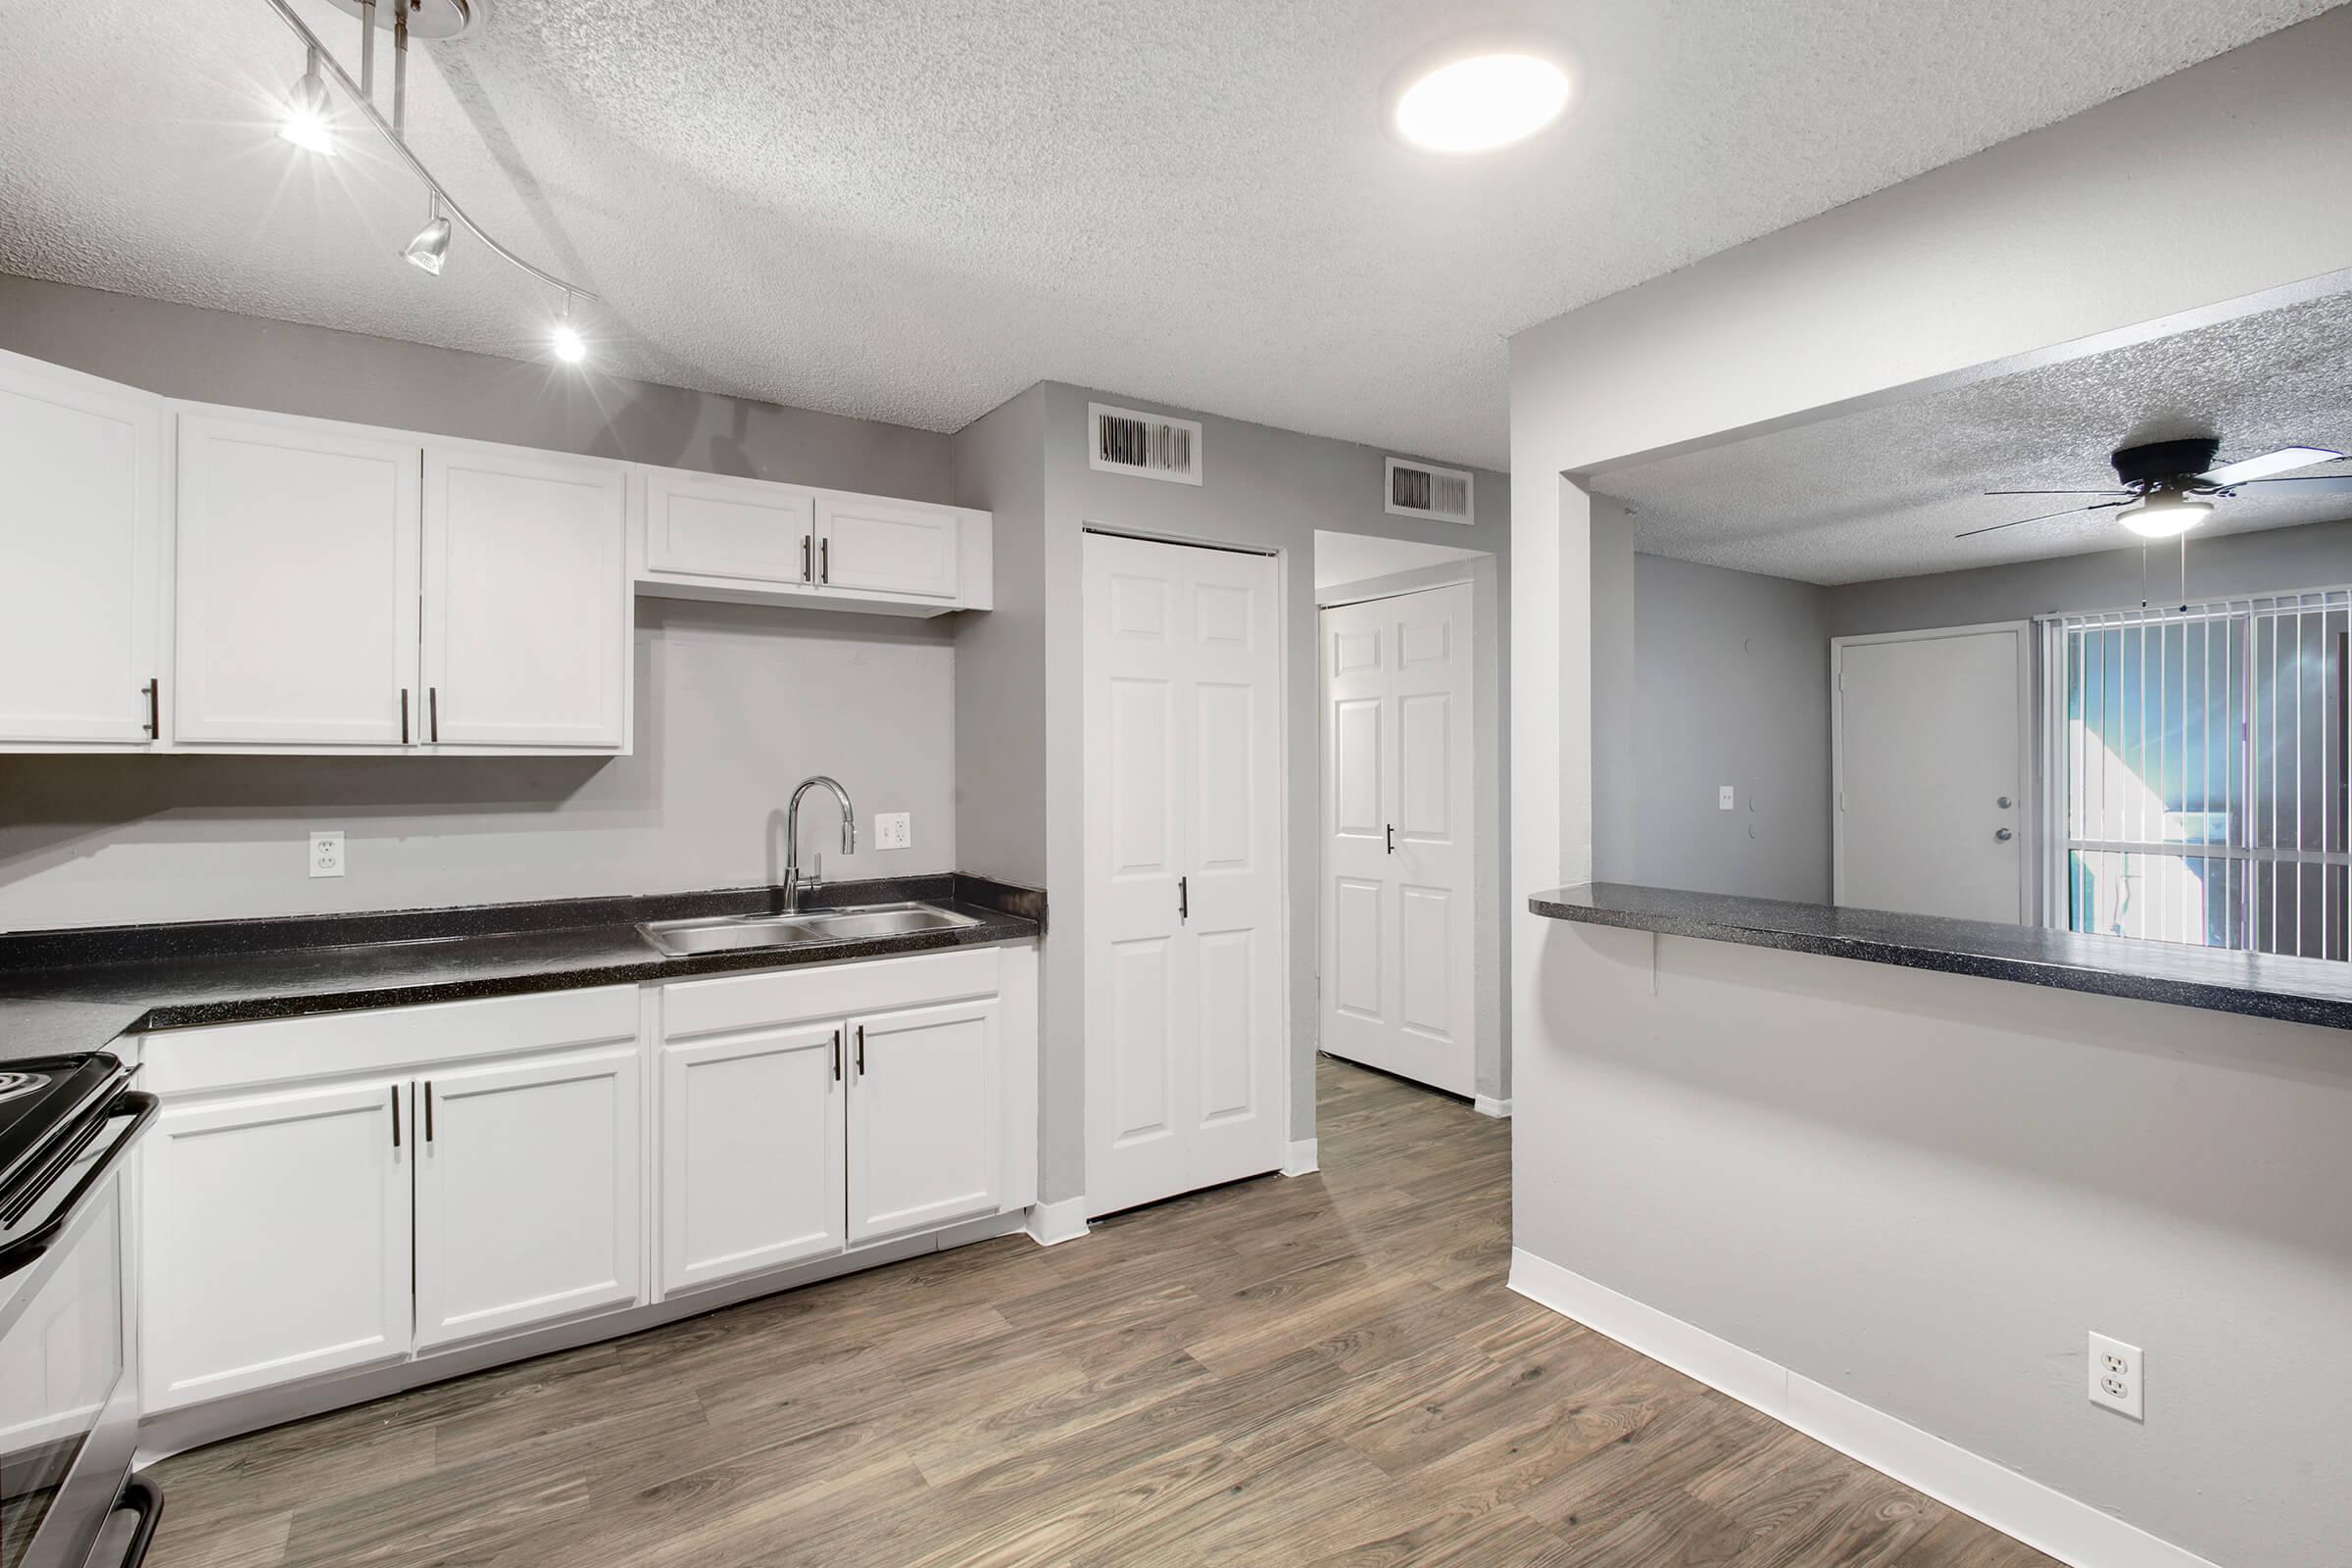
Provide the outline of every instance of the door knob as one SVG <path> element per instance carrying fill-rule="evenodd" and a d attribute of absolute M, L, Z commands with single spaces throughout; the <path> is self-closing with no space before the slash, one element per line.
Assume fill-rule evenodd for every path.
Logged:
<path fill-rule="evenodd" d="M 1999 808 L 2006 809 L 2010 808 L 2012 805 L 2011 798 L 2005 795 L 1998 798 L 1996 803 Z"/>
<path fill-rule="evenodd" d="M 2013 839 L 2014 835 L 2011 829 L 2004 827 L 1996 829 L 1994 836 L 1997 841 L 2006 843 Z"/>

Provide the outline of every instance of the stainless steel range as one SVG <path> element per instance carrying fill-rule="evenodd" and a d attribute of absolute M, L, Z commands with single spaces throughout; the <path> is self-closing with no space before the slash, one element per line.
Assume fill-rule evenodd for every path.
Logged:
<path fill-rule="evenodd" d="M 124 1209 L 121 1176 L 124 1158 L 156 1111 L 155 1099 L 127 1088 L 130 1072 L 112 1054 L 95 1053 L 8 1062 L 0 1071 L 0 1568 L 133 1568 L 143 1558 L 161 1509 L 161 1492 L 129 1472 L 137 1426 L 134 1334 L 125 1281 Z"/>

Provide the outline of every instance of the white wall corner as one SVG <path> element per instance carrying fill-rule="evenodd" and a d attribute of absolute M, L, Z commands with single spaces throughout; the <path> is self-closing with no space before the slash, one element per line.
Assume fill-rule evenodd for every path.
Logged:
<path fill-rule="evenodd" d="M 1079 1197 L 1053 1201 L 1039 1201 L 1029 1206 L 1025 1232 L 1037 1245 L 1049 1247 L 1085 1237 L 1089 1230 L 1085 1198 Z"/>
<path fill-rule="evenodd" d="M 1684 1373 L 1965 1514 L 2076 1568 L 2217 1568 L 2212 1562 L 2101 1510 L 1805 1377 L 1772 1360 L 1515 1247 L 1508 1285 L 1515 1292 Z"/>
<path fill-rule="evenodd" d="M 1316 1139 L 1292 1141 L 1288 1146 L 1281 1173 L 1289 1177 L 1296 1177 L 1316 1172 L 1319 1168 Z"/>
<path fill-rule="evenodd" d="M 1474 1107 L 1480 1114 L 1499 1119 L 1508 1119 L 1512 1113 L 1512 1101 L 1508 1098 L 1497 1098 L 1480 1094 L 1475 1097 Z"/>

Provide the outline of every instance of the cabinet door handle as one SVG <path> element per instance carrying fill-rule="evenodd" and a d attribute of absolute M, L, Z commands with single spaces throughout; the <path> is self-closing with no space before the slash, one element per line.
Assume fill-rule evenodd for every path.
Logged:
<path fill-rule="evenodd" d="M 1189 921 L 1189 876 L 1179 876 L 1179 905 L 1180 922 Z"/>
<path fill-rule="evenodd" d="M 430 735 L 431 742 L 438 744 L 438 699 L 436 686 L 428 687 L 428 701 Z"/>
<path fill-rule="evenodd" d="M 1395 830 L 1393 824 L 1387 824 L 1385 829 L 1386 835 L 1386 853 L 1391 855 L 1395 854 Z"/>
<path fill-rule="evenodd" d="M 803 579 L 805 583 L 812 580 L 811 560 L 811 536 L 805 534 L 802 543 L 802 567 Z"/>
<path fill-rule="evenodd" d="M 843 1031 L 837 1028 L 832 1034 L 832 1058 L 833 1078 L 835 1082 L 841 1081 L 843 1073 Z"/>
<path fill-rule="evenodd" d="M 401 744 L 405 746 L 411 743 L 411 692 L 409 688 L 403 687 L 400 696 L 401 719 Z"/>
<path fill-rule="evenodd" d="M 829 536 L 819 543 L 819 573 L 818 580 L 820 584 L 829 583 Z"/>
<path fill-rule="evenodd" d="M 856 1064 L 858 1075 L 862 1078 L 866 1071 L 865 1051 L 865 1027 L 861 1024 L 856 1027 Z"/>
<path fill-rule="evenodd" d="M 151 738 L 160 739 L 160 676 L 145 683 L 144 694 L 147 698 L 148 717 L 145 729 Z"/>
<path fill-rule="evenodd" d="M 433 1087 L 430 1079 L 423 1082 L 424 1123 L 424 1140 L 429 1146 L 434 1140 L 434 1113 Z"/>
<path fill-rule="evenodd" d="M 401 1113 L 400 1101 L 400 1085 L 388 1085 L 391 1104 L 391 1119 L 392 1145 L 396 1150 L 402 1147 Z"/>

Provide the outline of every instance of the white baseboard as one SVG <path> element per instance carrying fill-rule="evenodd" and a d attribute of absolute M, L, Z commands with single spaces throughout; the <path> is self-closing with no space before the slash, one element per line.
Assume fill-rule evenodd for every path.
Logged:
<path fill-rule="evenodd" d="M 1280 1172 L 1287 1177 L 1297 1177 L 1315 1172 L 1319 1169 L 1316 1139 L 1291 1142 L 1287 1148 L 1285 1160 Z"/>
<path fill-rule="evenodd" d="M 1474 1098 L 1474 1107 L 1480 1114 L 1500 1119 L 1506 1119 L 1512 1116 L 1512 1101 L 1508 1098 L 1498 1099 L 1481 1094 Z"/>
<path fill-rule="evenodd" d="M 2076 1568 L 2216 1568 L 2205 1558 L 1757 1354 L 1515 1247 L 1508 1285 L 1517 1293 L 1664 1363 L 1925 1494 Z"/>
<path fill-rule="evenodd" d="M 1031 1204 L 1025 1233 L 1038 1245 L 1049 1247 L 1085 1237 L 1089 1229 L 1085 1199 L 1081 1197 L 1050 1202 L 1042 1201 Z"/>

